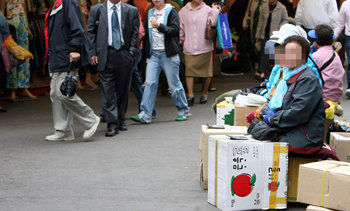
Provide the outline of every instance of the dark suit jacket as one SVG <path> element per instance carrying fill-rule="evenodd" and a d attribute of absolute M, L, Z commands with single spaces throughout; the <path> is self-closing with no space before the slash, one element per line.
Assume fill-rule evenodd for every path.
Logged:
<path fill-rule="evenodd" d="M 98 56 L 98 61 L 97 70 L 101 71 L 105 69 L 108 53 L 108 20 L 107 1 L 104 3 L 95 5 L 91 9 L 87 26 L 87 36 L 89 43 L 90 52 L 91 56 Z M 121 2 L 121 19 L 122 31 L 124 42 L 124 46 L 130 53 L 134 55 L 138 50 L 139 36 L 139 14 L 137 8 L 127 4 Z"/>

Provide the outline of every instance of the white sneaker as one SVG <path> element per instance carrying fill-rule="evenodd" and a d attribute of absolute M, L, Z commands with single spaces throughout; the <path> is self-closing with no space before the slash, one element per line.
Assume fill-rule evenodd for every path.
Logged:
<path fill-rule="evenodd" d="M 345 91 L 345 95 L 348 97 L 350 97 L 350 89 L 348 89 Z"/>
<path fill-rule="evenodd" d="M 74 136 L 70 135 L 71 136 L 66 136 L 64 132 L 58 131 L 57 131 L 52 135 L 46 136 L 45 140 L 48 141 L 71 141 L 75 139 Z"/>
<path fill-rule="evenodd" d="M 84 131 L 83 137 L 84 139 L 88 139 L 92 137 L 96 131 L 98 126 L 100 122 L 100 118 L 96 115 L 95 114 L 96 121 L 89 129 Z"/>

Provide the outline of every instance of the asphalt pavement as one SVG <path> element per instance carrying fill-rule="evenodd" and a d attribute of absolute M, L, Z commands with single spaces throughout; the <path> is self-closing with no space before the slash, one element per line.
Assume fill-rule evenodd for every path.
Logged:
<path fill-rule="evenodd" d="M 75 121 L 75 134 L 76 140 L 63 142 L 49 142 L 44 140 L 45 136 L 52 134 L 53 130 L 51 110 L 51 103 L 48 95 L 41 96 L 39 100 L 13 103 L 5 100 L 0 101 L 1 105 L 8 108 L 8 112 L 0 114 L 0 210 L 152 210 L 181 210 L 213 211 L 218 210 L 207 202 L 207 191 L 202 190 L 199 183 L 199 145 L 200 125 L 208 123 L 215 123 L 215 115 L 211 106 L 217 96 L 226 91 L 258 85 L 252 75 L 245 75 L 233 77 L 216 77 L 213 84 L 219 90 L 210 93 L 208 104 L 199 104 L 201 84 L 195 84 L 195 104 L 191 109 L 192 115 L 189 120 L 182 122 L 175 122 L 177 112 L 171 97 L 158 95 L 156 105 L 159 114 L 150 125 L 138 124 L 128 119 L 127 123 L 129 130 L 111 138 L 105 137 L 106 123 L 101 123 L 91 142 L 87 142 L 82 139 L 83 128 Z M 101 109 L 100 90 L 86 91 L 79 90 L 79 96 L 98 114 Z M 138 114 L 138 103 L 131 92 L 127 117 Z M 350 119 L 350 101 L 343 96 L 342 103 L 345 115 L 342 119 Z M 305 205 L 296 204 L 289 204 L 288 210 L 305 210 Z"/>

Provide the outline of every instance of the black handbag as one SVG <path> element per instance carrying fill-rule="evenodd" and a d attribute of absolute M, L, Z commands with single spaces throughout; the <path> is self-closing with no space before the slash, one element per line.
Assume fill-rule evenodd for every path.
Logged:
<path fill-rule="evenodd" d="M 64 80 L 61 84 L 60 86 L 60 90 L 62 94 L 63 95 L 67 97 L 71 97 L 75 95 L 77 88 L 77 79 L 75 75 L 70 75 L 70 71 L 72 66 L 72 62 L 71 64 L 70 62 L 69 69 L 68 73 Z"/>
<path fill-rule="evenodd" d="M 252 137 L 258 140 L 263 140 L 278 141 L 283 134 L 283 133 L 279 128 L 275 127 L 271 127 L 266 123 L 263 121 L 262 120 L 254 119 L 252 123 L 250 125 L 247 132 L 252 135 Z"/>

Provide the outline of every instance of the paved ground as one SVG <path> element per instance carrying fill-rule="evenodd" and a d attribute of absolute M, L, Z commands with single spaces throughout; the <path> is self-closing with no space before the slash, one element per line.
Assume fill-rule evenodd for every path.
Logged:
<path fill-rule="evenodd" d="M 0 210 L 156 210 L 184 210 L 213 211 L 218 209 L 207 203 L 207 192 L 202 190 L 199 185 L 199 145 L 200 124 L 215 123 L 215 115 L 211 108 L 212 103 L 217 95 L 229 90 L 238 88 L 249 87 L 256 84 L 252 76 L 215 77 L 215 85 L 219 91 L 210 93 L 209 103 L 202 105 L 198 104 L 200 85 L 196 84 L 196 104 L 191 108 L 193 116 L 187 122 L 174 122 L 177 112 L 170 97 L 158 96 L 157 107 L 159 114 L 151 125 L 141 125 L 128 120 L 129 130 L 109 139 L 104 136 L 106 125 L 101 123 L 92 142 L 84 142 L 81 137 L 83 132 L 82 128 L 76 122 L 76 140 L 68 142 L 44 142 L 44 137 L 53 132 L 52 127 L 51 104 L 48 96 L 41 97 L 39 101 L 32 101 L 13 103 L 2 101 L 0 103 L 8 108 L 8 112 L 0 114 Z M 98 113 L 101 108 L 99 91 L 79 91 L 79 95 Z M 138 106 L 132 93 L 129 102 L 128 116 L 137 114 Z M 291 205 L 288 210 L 305 210 L 304 205 Z M 345 111 L 350 109 L 350 100 L 343 99 L 342 104 Z M 350 119 L 348 112 L 344 118 Z"/>

